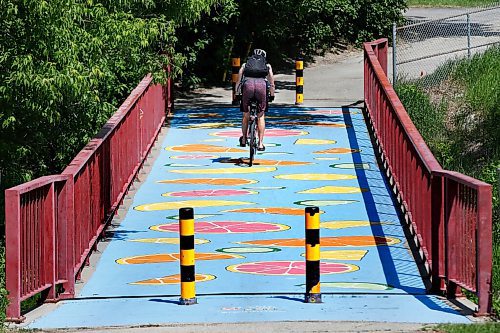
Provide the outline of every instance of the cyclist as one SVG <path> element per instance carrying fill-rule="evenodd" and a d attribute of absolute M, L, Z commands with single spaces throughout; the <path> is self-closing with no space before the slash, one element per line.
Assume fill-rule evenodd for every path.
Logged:
<path fill-rule="evenodd" d="M 238 78 L 239 85 L 238 86 L 239 95 L 242 95 L 242 101 L 240 108 L 243 113 L 242 126 L 242 135 L 239 140 L 240 147 L 246 147 L 249 116 L 248 104 L 250 99 L 255 98 L 257 101 L 259 109 L 258 116 L 258 136 L 259 140 L 258 151 L 264 151 L 265 147 L 263 143 L 265 128 L 265 120 L 264 113 L 268 107 L 268 95 L 271 102 L 274 101 L 275 89 L 273 73 L 271 65 L 266 62 L 266 52 L 261 49 L 255 49 L 252 56 L 248 58 L 247 62 L 243 64 L 239 71 Z"/>

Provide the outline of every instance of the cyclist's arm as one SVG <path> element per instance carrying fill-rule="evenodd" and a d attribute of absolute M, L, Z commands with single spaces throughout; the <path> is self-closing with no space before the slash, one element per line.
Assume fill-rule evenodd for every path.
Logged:
<path fill-rule="evenodd" d="M 236 91 L 238 95 L 241 95 L 242 93 L 242 83 L 243 73 L 245 65 L 244 63 L 240 68 L 238 73 L 237 86 Z"/>
<path fill-rule="evenodd" d="M 275 95 L 275 86 L 274 77 L 271 65 L 269 64 L 268 63 L 269 71 L 269 72 L 267 76 L 267 80 L 269 81 L 270 85 L 270 95 L 273 96 Z"/>

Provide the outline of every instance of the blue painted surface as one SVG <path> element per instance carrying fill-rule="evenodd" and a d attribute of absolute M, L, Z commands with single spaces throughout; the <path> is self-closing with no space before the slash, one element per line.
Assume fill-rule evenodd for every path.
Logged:
<path fill-rule="evenodd" d="M 201 175 L 172 173 L 172 170 L 223 168 L 236 167 L 232 164 L 219 163 L 220 159 L 187 160 L 171 159 L 172 155 L 211 154 L 226 158 L 246 158 L 249 153 L 190 153 L 162 150 L 145 182 L 137 191 L 132 206 L 103 254 L 92 277 L 86 284 L 78 297 L 105 297 L 147 296 L 151 297 L 72 301 L 63 303 L 58 309 L 30 326 L 34 328 L 112 325 L 176 322 L 214 322 L 280 320 L 367 320 L 413 322 L 467 322 L 468 320 L 434 297 L 425 295 L 424 285 L 409 249 L 386 183 L 379 169 L 361 112 L 357 109 L 334 115 L 310 115 L 307 108 L 271 109 L 268 116 L 292 117 L 288 119 L 267 119 L 267 129 L 281 128 L 307 131 L 308 135 L 285 137 L 265 137 L 266 154 L 258 155 L 261 159 L 311 162 L 314 164 L 299 166 L 278 166 L 276 171 L 264 173 Z M 324 293 L 364 293 L 358 296 L 324 295 L 325 304 L 310 306 L 297 301 L 297 296 L 269 296 L 278 293 L 304 293 L 305 276 L 276 276 L 234 273 L 224 269 L 229 265 L 258 261 L 288 260 L 303 261 L 304 248 L 282 247 L 276 252 L 239 254 L 245 257 L 227 260 L 196 261 L 196 273 L 216 275 L 216 280 L 196 283 L 197 294 L 205 294 L 200 299 L 200 304 L 192 307 L 182 307 L 175 305 L 180 289 L 179 285 L 134 285 L 130 283 L 179 273 L 179 262 L 151 264 L 119 265 L 114 261 L 124 257 L 162 253 L 178 253 L 178 245 L 129 242 L 141 238 L 176 237 L 176 233 L 161 232 L 148 229 L 154 225 L 177 222 L 166 217 L 178 214 L 177 210 L 169 210 L 145 212 L 132 209 L 143 204 L 195 199 L 251 201 L 253 205 L 195 208 L 195 214 L 221 214 L 196 221 L 219 221 L 223 220 L 254 221 L 285 224 L 292 227 L 286 231 L 262 233 L 197 234 L 197 238 L 209 239 L 211 243 L 196 245 L 196 252 L 214 252 L 222 248 L 244 246 L 234 242 L 268 239 L 304 237 L 304 216 L 232 213 L 221 212 L 228 209 L 258 207 L 276 207 L 305 208 L 293 203 L 305 200 L 355 200 L 348 204 L 320 207 L 325 213 L 321 215 L 321 221 L 346 220 L 383 221 L 387 224 L 331 230 L 322 228 L 321 237 L 356 236 L 381 236 L 398 238 L 401 242 L 391 246 L 328 248 L 322 246 L 322 250 L 360 249 L 369 251 L 361 261 L 323 261 L 353 264 L 361 267 L 358 271 L 341 274 L 322 275 L 321 282 L 361 282 L 383 284 L 393 288 L 378 296 L 379 290 L 332 288 L 321 288 Z M 237 138 L 227 138 L 210 135 L 216 132 L 239 129 L 238 125 L 219 129 L 188 129 L 190 124 L 221 122 L 238 124 L 241 115 L 237 109 L 180 110 L 176 112 L 161 148 L 197 143 L 237 148 Z M 209 189 L 240 189 L 261 186 L 279 186 L 285 189 L 257 190 L 259 194 L 227 197 L 179 198 L 160 196 L 166 192 Z M 160 179 L 199 178 L 241 178 L 257 180 L 256 184 L 233 186 L 159 184 Z M 358 179 L 331 181 L 300 181 L 277 179 L 272 176 L 296 173 L 330 173 L 355 175 Z M 327 185 L 361 187 L 370 191 L 353 194 L 302 194 L 297 192 Z M 331 148 L 359 148 L 361 153 L 322 155 L 313 152 Z M 320 145 L 294 145 L 299 138 L 336 140 L 336 144 Z M 348 124 L 348 128 L 294 125 L 298 121 Z M 365 163 L 369 165 L 369 170 L 331 168 L 330 164 Z M 219 113 L 221 118 L 188 118 L 189 113 Z M 269 295 L 240 297 L 216 296 L 224 293 L 253 293 Z M 263 306 L 264 311 L 246 311 L 254 306 Z M 319 160 L 315 157 L 338 157 L 340 160 Z M 172 164 L 200 164 L 200 167 L 167 165 Z M 256 167 L 240 166 L 249 171 Z M 223 308 L 242 308 L 229 311 Z"/>

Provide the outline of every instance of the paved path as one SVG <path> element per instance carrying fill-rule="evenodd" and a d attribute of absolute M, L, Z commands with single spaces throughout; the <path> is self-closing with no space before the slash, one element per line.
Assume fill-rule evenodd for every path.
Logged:
<path fill-rule="evenodd" d="M 376 162 L 361 111 L 355 108 L 274 108 L 269 112 L 265 152 L 259 154 L 254 167 L 244 164 L 248 151 L 236 145 L 239 134 L 239 111 L 233 108 L 187 109 L 177 111 L 161 144 L 161 151 L 146 179 L 135 195 L 126 215 L 103 252 L 93 275 L 80 291 L 77 300 L 60 302 L 54 310 L 32 322 L 28 328 L 63 328 L 117 326 L 177 323 L 230 323 L 292 321 L 379 321 L 411 323 L 470 322 L 438 297 L 425 295 L 425 287 L 408 246 L 388 189 Z M 179 272 L 177 221 L 178 209 L 187 206 L 195 208 L 198 259 L 195 267 L 200 281 L 196 286 L 200 304 L 186 307 L 177 304 L 180 288 L 176 276 Z M 303 304 L 304 282 L 304 207 L 317 204 L 322 211 L 322 288 L 324 304 Z"/>

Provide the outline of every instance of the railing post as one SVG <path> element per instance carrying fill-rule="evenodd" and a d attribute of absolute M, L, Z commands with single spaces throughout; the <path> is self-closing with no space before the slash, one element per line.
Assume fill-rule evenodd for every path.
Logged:
<path fill-rule="evenodd" d="M 432 284 L 432 291 L 436 293 L 445 291 L 446 288 L 445 283 L 445 240 L 444 217 L 445 212 L 444 207 L 445 202 L 444 189 L 445 179 L 440 175 L 432 175 L 431 184 L 431 224 L 432 246 L 432 253 L 429 253 L 432 264 L 431 270 Z"/>
<path fill-rule="evenodd" d="M 478 200 L 477 204 L 478 210 L 478 218 L 476 246 L 478 246 L 478 250 L 476 254 L 477 258 L 476 271 L 477 281 L 478 303 L 478 310 L 476 314 L 478 316 L 486 315 L 491 312 L 492 302 L 491 288 L 492 278 L 492 198 L 492 186 L 483 186 L 478 189 Z"/>
<path fill-rule="evenodd" d="M 397 41 L 396 43 L 397 35 L 397 26 L 396 22 L 393 23 L 392 40 L 392 58 L 393 78 L 393 83 L 392 81 L 393 86 L 395 86 L 397 78 Z"/>
<path fill-rule="evenodd" d="M 21 322 L 25 319 L 21 315 L 20 301 L 21 295 L 21 222 L 20 195 L 18 191 L 14 190 L 5 190 L 5 217 L 6 239 L 6 288 L 9 292 L 9 304 L 6 311 L 6 316 L 8 321 Z"/>

